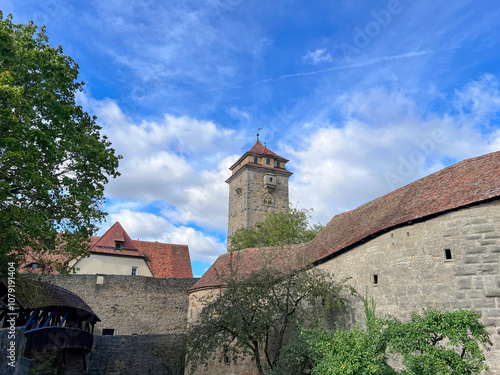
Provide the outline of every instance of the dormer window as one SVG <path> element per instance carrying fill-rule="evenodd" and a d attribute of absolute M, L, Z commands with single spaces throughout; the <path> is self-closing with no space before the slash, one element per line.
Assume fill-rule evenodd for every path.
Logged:
<path fill-rule="evenodd" d="M 280 162 L 277 162 L 276 166 L 277 168 L 281 168 Z"/>
<path fill-rule="evenodd" d="M 271 163 L 271 159 L 269 158 L 266 159 L 266 164 L 270 165 Z"/>
<path fill-rule="evenodd" d="M 117 241 L 115 241 L 115 245 L 114 250 L 117 251 L 122 251 L 123 247 L 123 242 Z"/>

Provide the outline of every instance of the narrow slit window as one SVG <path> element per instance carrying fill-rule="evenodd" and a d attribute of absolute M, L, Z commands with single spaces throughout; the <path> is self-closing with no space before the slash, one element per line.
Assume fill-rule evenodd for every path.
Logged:
<path fill-rule="evenodd" d="M 374 274 L 373 277 L 373 285 L 378 285 L 379 283 L 379 278 L 377 274 Z"/>
<path fill-rule="evenodd" d="M 451 260 L 453 259 L 451 249 L 446 249 L 444 250 L 445 260 Z"/>
<path fill-rule="evenodd" d="M 226 354 L 224 354 L 224 361 L 225 365 L 229 365 L 230 363 L 230 357 Z"/>

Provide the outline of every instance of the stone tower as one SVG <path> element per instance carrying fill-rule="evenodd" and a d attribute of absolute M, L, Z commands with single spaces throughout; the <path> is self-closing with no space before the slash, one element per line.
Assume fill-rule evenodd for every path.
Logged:
<path fill-rule="evenodd" d="M 239 228 L 254 226 L 257 222 L 262 220 L 269 213 L 286 209 L 289 203 L 288 178 L 293 174 L 285 166 L 288 160 L 276 154 L 265 146 L 261 144 L 257 134 L 257 140 L 253 147 L 248 151 L 235 163 L 230 168 L 232 175 L 226 181 L 229 185 L 228 239 Z"/>

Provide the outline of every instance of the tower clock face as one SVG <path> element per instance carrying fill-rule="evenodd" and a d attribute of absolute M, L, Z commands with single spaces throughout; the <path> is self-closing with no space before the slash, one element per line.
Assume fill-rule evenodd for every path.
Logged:
<path fill-rule="evenodd" d="M 268 206 L 274 206 L 274 198 L 272 194 L 268 193 L 264 193 L 263 198 L 263 205 Z"/>

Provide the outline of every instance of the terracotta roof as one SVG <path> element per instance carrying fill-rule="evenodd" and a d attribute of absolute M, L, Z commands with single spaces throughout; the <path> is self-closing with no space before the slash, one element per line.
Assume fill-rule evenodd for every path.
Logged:
<path fill-rule="evenodd" d="M 193 278 L 189 251 L 188 245 L 168 244 L 164 243 L 135 240 L 131 239 L 121 225 L 117 222 L 102 236 L 91 236 L 89 239 L 89 250 L 91 253 L 120 256 L 132 256 L 144 258 L 154 277 L 161 278 Z M 26 271 L 38 273 L 48 273 L 53 274 L 57 273 L 53 267 L 37 268 L 33 269 L 27 268 L 30 264 L 35 263 L 42 265 L 52 262 L 57 261 L 64 263 L 72 259 L 70 256 L 64 253 L 35 253 L 31 251 L 26 258 L 26 262 L 20 267 L 20 271 Z M 118 252 L 114 250 L 114 241 L 120 234 L 124 240 L 123 250 Z"/>
<path fill-rule="evenodd" d="M 53 307 L 60 307 L 83 312 L 86 315 L 90 315 L 95 323 L 100 320 L 88 305 L 79 297 L 75 294 L 67 290 L 55 285 L 23 277 L 16 277 L 16 299 L 24 309 L 45 309 Z M 6 279 L 1 279 L 0 284 L 7 285 Z"/>
<path fill-rule="evenodd" d="M 115 222 L 95 243 L 90 246 L 89 252 L 94 253 L 112 254 L 115 255 L 139 257 L 143 258 L 145 257 L 137 248 L 134 242 L 125 231 L 119 222 Z M 122 246 L 121 250 L 115 250 L 115 243 L 119 242 Z"/>
<path fill-rule="evenodd" d="M 263 145 L 261 143 L 258 139 L 253 147 L 248 151 L 240 158 L 230 167 L 231 171 L 237 165 L 241 162 L 241 160 L 245 158 L 247 155 L 268 156 L 272 157 L 280 161 L 287 162 L 288 162 L 288 159 L 286 159 L 278 155 Z"/>
<path fill-rule="evenodd" d="M 172 277 L 181 278 L 191 278 L 193 277 L 192 273 L 189 250 L 187 245 L 180 245 L 134 240 L 134 242 L 139 250 L 146 256 L 146 261 L 155 278 L 168 278 Z"/>
<path fill-rule="evenodd" d="M 450 211 L 500 197 L 500 151 L 485 155 L 463 161 L 425 177 L 352 210 L 335 216 L 313 241 L 300 247 L 283 248 L 281 257 L 290 259 L 297 263 L 286 266 L 290 269 L 304 267 L 297 250 L 303 251 L 311 263 L 325 261 L 341 251 L 345 251 L 370 238 L 395 227 L 427 218 Z M 220 285 L 217 274 L 227 270 L 227 254 L 223 254 L 194 286 L 190 290 Z M 245 265 L 244 273 L 249 273 L 263 266 L 264 255 L 277 249 L 252 249 L 240 250 L 240 257 L 250 260 Z"/>

